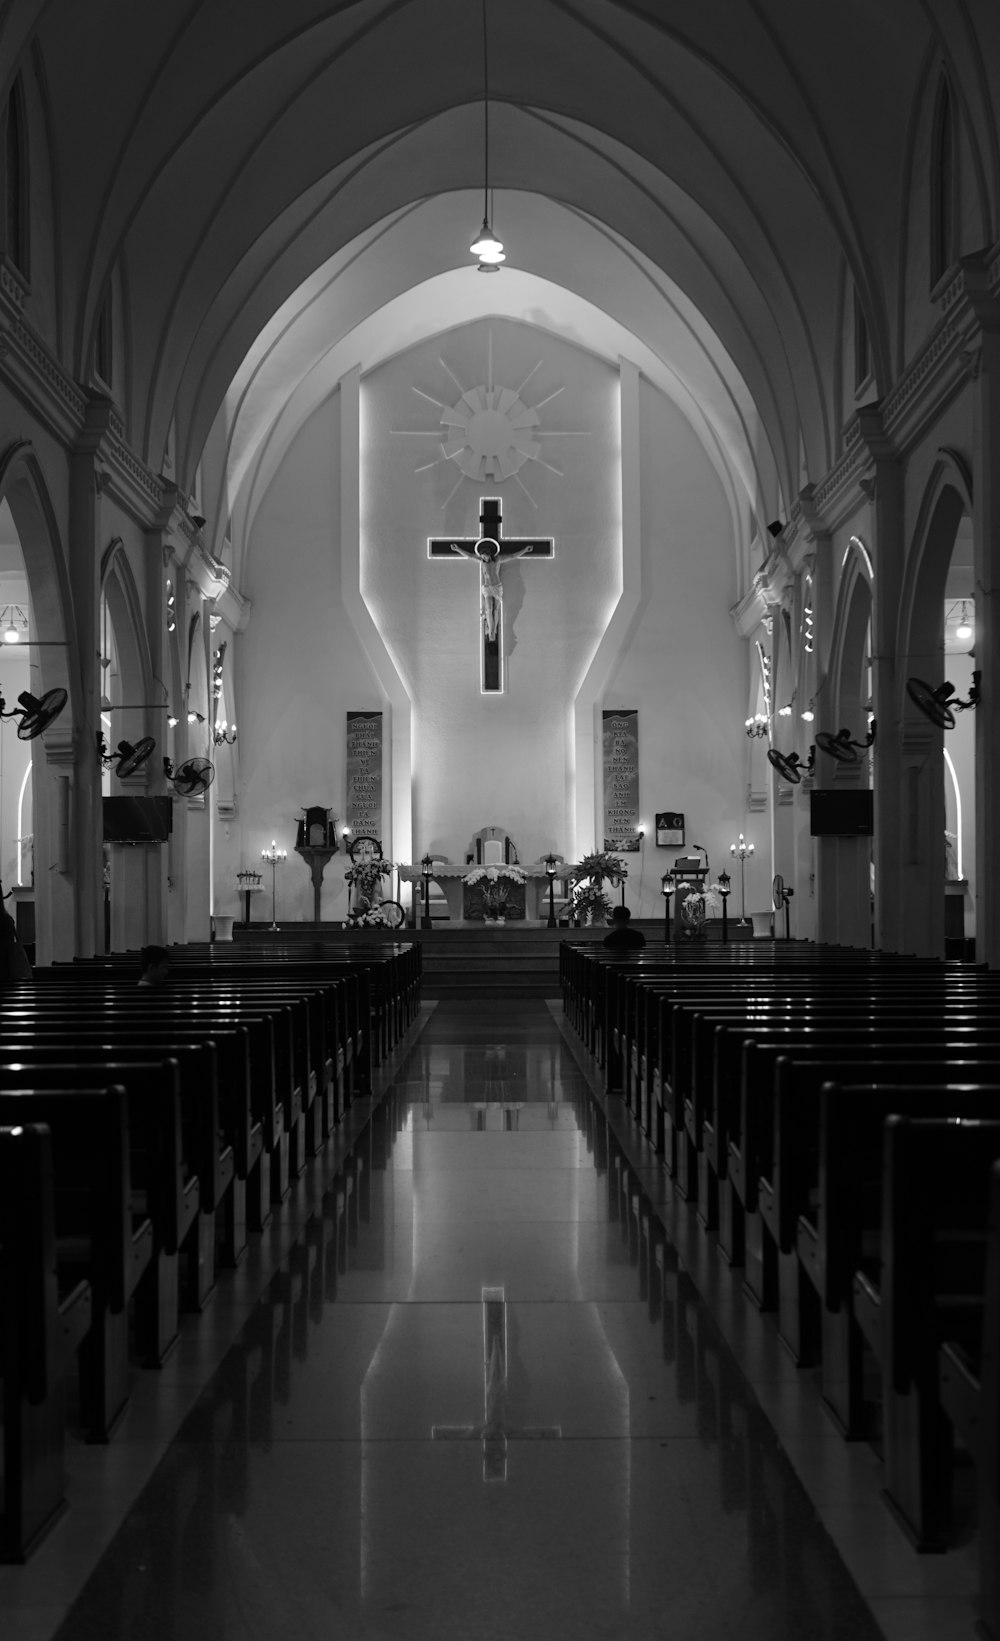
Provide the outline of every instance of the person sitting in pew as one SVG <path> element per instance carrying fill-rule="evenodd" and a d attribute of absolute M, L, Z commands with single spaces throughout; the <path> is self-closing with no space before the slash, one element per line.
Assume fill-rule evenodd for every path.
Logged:
<path fill-rule="evenodd" d="M 142 950 L 140 956 L 141 973 L 138 985 L 142 987 L 158 987 L 165 984 L 169 976 L 169 954 L 164 947 L 157 945 L 147 945 Z"/>
<path fill-rule="evenodd" d="M 625 950 L 646 946 L 645 937 L 641 931 L 630 927 L 630 909 L 619 905 L 612 910 L 612 930 L 603 938 L 603 945 L 612 950 Z"/>

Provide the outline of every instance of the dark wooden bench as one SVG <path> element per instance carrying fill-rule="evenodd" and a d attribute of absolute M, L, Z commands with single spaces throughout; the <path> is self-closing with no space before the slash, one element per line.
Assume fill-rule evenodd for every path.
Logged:
<path fill-rule="evenodd" d="M 885 1125 L 881 1255 L 877 1268 L 869 1264 L 854 1274 L 855 1316 L 881 1368 L 887 1502 L 917 1549 L 942 1551 L 949 1543 L 952 1483 L 951 1431 L 938 1396 L 938 1352 L 945 1337 L 976 1354 L 982 1349 L 990 1170 L 1000 1154 L 1000 1123 L 952 1118 L 935 1120 L 892 1115 Z M 942 1105 L 946 1110 L 950 1099 L 942 1089 Z"/>
<path fill-rule="evenodd" d="M 80 1417 L 89 1441 L 105 1441 L 127 1405 L 130 1389 L 128 1338 L 128 1306 L 152 1258 L 154 1238 L 151 1218 L 132 1203 L 127 1095 L 122 1087 L 87 1090 L 73 1086 L 56 1089 L 23 1088 L 0 1091 L 0 1122 L 9 1127 L 21 1123 L 45 1124 L 50 1131 L 57 1264 L 67 1285 L 88 1281 L 92 1298 L 92 1321 L 79 1354 Z"/>
<path fill-rule="evenodd" d="M 23 1562 L 65 1509 L 65 1411 L 61 1380 L 72 1367 L 91 1325 L 92 1292 L 89 1281 L 61 1279 L 56 1256 L 54 1188 L 50 1132 L 44 1124 L 20 1123 L 0 1129 L 0 1366 L 3 1400 L 3 1509 L 0 1518 L 0 1560 Z"/>
<path fill-rule="evenodd" d="M 981 1623 L 987 1637 L 1000 1637 L 1000 1452 L 1000 1163 L 991 1168 L 983 1327 L 980 1350 L 970 1349 L 968 1339 L 952 1338 L 946 1317 L 938 1356 L 939 1394 L 942 1410 L 975 1463 L 978 1481 L 980 1592 L 979 1603 Z"/>

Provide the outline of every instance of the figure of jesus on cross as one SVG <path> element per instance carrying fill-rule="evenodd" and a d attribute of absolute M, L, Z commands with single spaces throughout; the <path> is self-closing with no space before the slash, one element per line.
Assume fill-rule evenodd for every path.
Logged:
<path fill-rule="evenodd" d="M 503 628 L 503 594 L 501 568 L 504 559 L 551 558 L 555 555 L 553 538 L 515 538 L 504 540 L 502 534 L 501 506 L 499 498 L 484 497 L 481 502 L 480 538 L 432 539 L 428 540 L 428 556 L 433 559 L 450 559 L 455 555 L 478 562 L 480 569 L 480 610 L 482 633 L 482 689 L 485 694 L 503 692 L 502 642 Z"/>
<path fill-rule="evenodd" d="M 481 568 L 481 612 L 487 639 L 495 641 L 498 635 L 502 606 L 502 584 L 500 574 L 500 547 L 494 540 L 483 539 L 470 551 L 455 542 L 451 543 L 451 551 L 466 558 L 478 558 Z M 533 544 L 530 544 L 511 556 L 519 558 L 527 557 L 533 553 Z"/>

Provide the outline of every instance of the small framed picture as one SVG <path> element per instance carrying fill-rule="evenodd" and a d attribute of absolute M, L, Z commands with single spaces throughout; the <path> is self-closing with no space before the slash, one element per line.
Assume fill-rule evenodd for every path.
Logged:
<path fill-rule="evenodd" d="M 671 812 L 657 812 L 655 816 L 655 836 L 656 846 L 671 848 L 683 847 L 685 842 L 685 819 L 683 813 Z"/>

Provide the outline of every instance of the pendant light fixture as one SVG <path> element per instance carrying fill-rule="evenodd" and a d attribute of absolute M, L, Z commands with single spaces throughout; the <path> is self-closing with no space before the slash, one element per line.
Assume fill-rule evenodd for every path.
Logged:
<path fill-rule="evenodd" d="M 486 0 L 482 0 L 484 115 L 484 214 L 482 226 L 470 249 L 470 253 L 478 257 L 478 271 L 482 273 L 495 273 L 506 258 L 502 244 L 494 235 L 490 220 L 489 197 L 489 131 L 488 54 Z"/>

